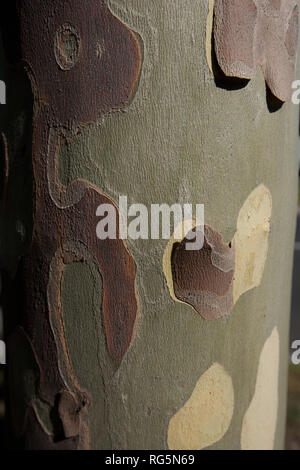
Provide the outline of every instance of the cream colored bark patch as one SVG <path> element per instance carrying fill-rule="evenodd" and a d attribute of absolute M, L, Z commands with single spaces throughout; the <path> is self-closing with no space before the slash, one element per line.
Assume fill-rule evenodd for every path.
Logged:
<path fill-rule="evenodd" d="M 228 429 L 232 418 L 234 406 L 234 393 L 232 379 L 221 365 L 215 362 L 200 378 L 191 396 L 184 406 L 171 418 L 168 429 L 168 445 L 171 450 L 195 450 L 202 449 L 211 445 L 218 441 L 224 436 Z"/>
<path fill-rule="evenodd" d="M 212 52 L 213 30 L 213 25 L 214 9 L 214 5 L 215 1 L 213 0 L 209 0 L 208 5 L 208 13 L 206 27 L 206 52 L 207 62 L 210 70 L 213 74 L 212 59 Z"/>
<path fill-rule="evenodd" d="M 240 296 L 247 291 L 260 285 L 262 278 L 268 250 L 268 242 L 272 209 L 272 199 L 270 191 L 264 185 L 260 185 L 249 196 L 240 211 L 237 223 L 237 231 L 234 238 L 236 251 L 234 284 L 233 289 L 234 303 L 236 303 Z"/>
<path fill-rule="evenodd" d="M 243 422 L 241 438 L 241 446 L 242 450 L 272 450 L 274 446 L 274 442 L 276 429 L 278 408 L 278 387 L 279 365 L 279 351 L 280 347 L 278 329 L 274 328 L 273 332 L 266 342 L 261 353 L 259 364 L 254 396 L 244 418 Z"/>

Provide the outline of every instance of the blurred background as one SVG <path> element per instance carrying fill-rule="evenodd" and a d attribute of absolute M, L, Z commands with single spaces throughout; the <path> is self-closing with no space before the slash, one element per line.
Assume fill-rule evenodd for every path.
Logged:
<path fill-rule="evenodd" d="M 1 277 L 0 279 L 0 448 L 3 447 L 4 439 L 4 415 L 5 411 L 4 402 L 4 380 L 5 354 L 5 344 L 3 340 L 4 339 L 3 334 L 3 317 L 1 307 Z"/>

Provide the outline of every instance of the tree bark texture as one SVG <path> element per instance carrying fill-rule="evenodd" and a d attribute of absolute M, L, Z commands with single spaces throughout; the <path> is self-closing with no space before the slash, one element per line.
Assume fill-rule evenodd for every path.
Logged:
<path fill-rule="evenodd" d="M 7 3 L 2 28 L 1 71 L 7 87 L 7 105 L 1 108 L 1 257 L 7 347 L 8 419 L 12 445 L 32 449 L 225 449 L 282 448 L 285 427 L 286 387 L 291 274 L 297 198 L 297 107 L 289 101 L 297 51 L 298 11 L 296 1 L 245 1 L 242 15 L 236 2 L 188 0 L 69 0 L 21 0 Z M 112 203 L 118 211 L 119 195 L 127 195 L 129 204 L 205 204 L 205 243 L 199 252 L 185 250 L 186 240 L 99 240 L 96 236 L 97 206 Z M 244 36 L 240 39 L 237 24 L 243 21 Z"/>

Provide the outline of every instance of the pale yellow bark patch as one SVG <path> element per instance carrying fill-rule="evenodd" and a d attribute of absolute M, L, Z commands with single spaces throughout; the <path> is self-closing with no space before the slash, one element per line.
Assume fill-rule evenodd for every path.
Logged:
<path fill-rule="evenodd" d="M 271 215 L 272 211 L 272 199 L 270 191 L 261 183 L 249 196 L 242 207 L 239 214 L 237 224 L 237 231 L 234 238 L 236 251 L 234 284 L 233 289 L 234 303 L 236 303 L 240 296 L 247 291 L 260 285 L 262 278 L 267 257 Z"/>
<path fill-rule="evenodd" d="M 211 445 L 218 441 L 224 436 L 228 429 L 232 418 L 234 407 L 234 393 L 232 379 L 220 364 L 215 363 L 200 377 L 191 396 L 184 406 L 170 419 L 168 430 L 168 445 L 171 450 L 193 450 L 202 449 Z"/>
<path fill-rule="evenodd" d="M 212 60 L 212 46 L 213 28 L 214 6 L 215 0 L 209 0 L 208 5 L 208 13 L 206 25 L 206 55 L 208 66 L 211 72 L 213 73 Z"/>
<path fill-rule="evenodd" d="M 241 446 L 242 450 L 272 450 L 274 446 L 278 409 L 278 388 L 280 343 L 278 329 L 274 328 L 273 332 L 266 342 L 261 352 L 254 396 L 244 417 L 241 436 Z"/>

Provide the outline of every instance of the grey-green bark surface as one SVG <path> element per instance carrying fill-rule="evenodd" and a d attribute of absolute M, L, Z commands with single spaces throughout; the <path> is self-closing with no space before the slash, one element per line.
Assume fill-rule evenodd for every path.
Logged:
<path fill-rule="evenodd" d="M 102 281 L 95 264 L 78 263 L 68 266 L 63 277 L 63 317 L 70 359 L 80 385 L 90 392 L 93 402 L 88 416 L 92 449 L 168 449 L 167 434 L 170 419 L 189 399 L 199 378 L 216 362 L 222 365 L 232 379 L 235 399 L 233 417 L 223 438 L 210 447 L 216 449 L 239 449 L 243 419 L 254 393 L 260 353 L 266 340 L 277 325 L 280 338 L 279 402 L 275 448 L 282 448 L 285 427 L 286 389 L 291 273 L 297 199 L 297 106 L 287 103 L 272 113 L 267 105 L 265 81 L 259 68 L 255 79 L 242 88 L 229 90 L 217 86 L 206 61 L 206 25 L 209 2 L 190 0 L 141 1 L 137 0 L 109 1 L 112 12 L 140 35 L 144 44 L 144 58 L 141 78 L 134 100 L 125 110 L 113 112 L 83 130 L 76 141 L 62 148 L 60 155 L 60 177 L 64 184 L 81 177 L 93 183 L 118 204 L 119 195 L 128 195 L 128 203 L 142 203 L 149 207 L 154 203 L 201 203 L 205 205 L 205 222 L 219 232 L 228 243 L 233 238 L 240 209 L 251 192 L 262 183 L 271 191 L 273 204 L 267 261 L 260 286 L 245 293 L 237 302 L 230 316 L 211 322 L 204 321 L 189 305 L 177 302 L 171 298 L 162 269 L 162 260 L 167 240 L 128 240 L 128 245 L 137 267 L 137 289 L 141 306 L 141 314 L 137 326 L 136 337 L 118 369 L 114 367 L 107 352 L 101 312 Z M 14 271 L 14 258 L 2 243 L 2 256 L 10 269 Z M 19 145 L 14 145 L 11 154 L 19 152 Z M 14 238 L 13 228 L 8 225 L 8 233 Z M 14 192 L 19 192 L 16 175 Z M 22 136 L 14 135 L 15 142 L 19 142 Z M 26 124 L 22 122 L 18 127 L 24 131 Z"/>

